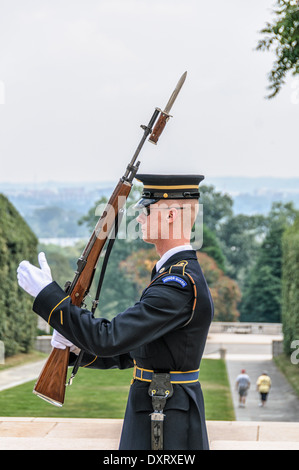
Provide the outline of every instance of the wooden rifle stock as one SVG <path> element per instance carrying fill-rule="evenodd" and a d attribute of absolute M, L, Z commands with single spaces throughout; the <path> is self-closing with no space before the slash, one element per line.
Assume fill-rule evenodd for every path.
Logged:
<path fill-rule="evenodd" d="M 67 377 L 67 371 L 69 360 L 70 349 L 68 347 L 64 349 L 53 348 L 51 353 L 41 372 L 33 390 L 33 393 L 51 404 L 58 406 L 62 406 L 64 402 L 66 381 Z"/>

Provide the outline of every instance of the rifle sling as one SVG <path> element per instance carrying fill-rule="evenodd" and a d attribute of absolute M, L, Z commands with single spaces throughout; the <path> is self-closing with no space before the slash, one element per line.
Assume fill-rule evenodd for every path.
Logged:
<path fill-rule="evenodd" d="M 111 232 L 113 236 L 109 238 L 109 240 L 103 262 L 100 275 L 95 298 L 93 301 L 91 311 L 93 315 L 96 309 L 99 302 L 100 293 L 101 291 L 108 262 L 116 237 L 117 237 L 118 229 L 121 223 L 124 212 L 123 210 L 120 210 L 116 216 L 114 225 L 114 229 Z M 73 379 L 77 373 L 82 361 L 84 353 L 84 349 L 83 351 L 82 348 L 76 360 L 69 380 L 68 385 L 71 385 Z"/>

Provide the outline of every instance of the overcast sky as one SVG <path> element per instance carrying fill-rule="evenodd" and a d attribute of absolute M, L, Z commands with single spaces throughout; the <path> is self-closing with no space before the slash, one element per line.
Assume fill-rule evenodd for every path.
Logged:
<path fill-rule="evenodd" d="M 261 36 L 259 32 L 272 17 L 273 0 L 82 0 L 0 0 L 0 154 L 1 162 L 0 181 L 22 182 L 63 181 L 115 181 L 122 175 L 142 136 L 141 124 L 147 124 L 155 108 L 163 108 L 183 72 L 188 72 L 186 81 L 172 110 L 173 117 L 169 122 L 157 146 L 146 142 L 141 154 L 141 173 L 201 173 L 207 178 L 217 176 L 268 176 L 299 177 L 298 139 L 299 79 L 290 76 L 281 93 L 273 100 L 266 100 L 268 82 L 267 77 L 274 59 L 273 53 L 257 52 L 255 48 Z"/>

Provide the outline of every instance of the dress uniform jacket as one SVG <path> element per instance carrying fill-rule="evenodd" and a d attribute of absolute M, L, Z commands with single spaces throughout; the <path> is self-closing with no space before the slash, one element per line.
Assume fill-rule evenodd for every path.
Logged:
<path fill-rule="evenodd" d="M 74 344 L 85 351 L 82 365 L 95 368 L 129 368 L 135 364 L 139 368 L 158 372 L 181 371 L 193 371 L 199 368 L 213 314 L 213 304 L 207 284 L 198 262 L 195 251 L 190 250 L 177 253 L 167 260 L 158 273 L 153 271 L 151 283 L 146 287 L 137 303 L 111 320 L 96 318 L 88 311 L 73 305 L 69 296 L 54 282 L 42 290 L 35 300 L 33 309 L 54 328 Z M 200 384 L 197 380 L 190 383 L 177 383 L 173 385 L 174 393 L 167 401 L 164 410 L 164 450 L 209 449 L 205 420 L 204 403 Z M 134 379 L 130 389 L 119 449 L 134 449 L 151 450 L 151 433 L 150 414 L 153 410 L 150 396 L 148 394 L 149 381 Z"/>

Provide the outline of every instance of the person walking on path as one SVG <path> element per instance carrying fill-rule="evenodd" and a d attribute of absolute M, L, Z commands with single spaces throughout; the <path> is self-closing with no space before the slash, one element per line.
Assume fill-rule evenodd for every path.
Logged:
<path fill-rule="evenodd" d="M 257 381 L 256 386 L 257 384 L 257 390 L 260 394 L 261 401 L 259 406 L 264 407 L 266 403 L 271 386 L 271 380 L 267 372 L 265 371 L 258 377 Z"/>
<path fill-rule="evenodd" d="M 239 407 L 243 407 L 244 408 L 246 403 L 246 399 L 248 392 L 251 383 L 250 378 L 244 369 L 242 369 L 236 380 L 236 389 L 238 390 L 239 396 Z"/>

